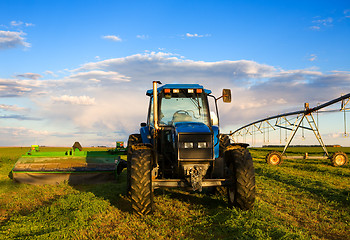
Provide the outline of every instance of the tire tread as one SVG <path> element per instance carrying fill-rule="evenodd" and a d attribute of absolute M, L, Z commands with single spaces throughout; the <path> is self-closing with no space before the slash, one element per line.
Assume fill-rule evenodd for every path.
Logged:
<path fill-rule="evenodd" d="M 131 191 L 130 191 L 132 207 L 135 212 L 140 215 L 145 215 L 151 213 L 153 210 L 153 196 L 151 176 L 151 166 L 152 150 L 150 147 L 143 144 L 134 144 L 133 147 L 133 151 L 132 153 L 130 174 L 131 176 L 130 180 L 131 186 Z"/>

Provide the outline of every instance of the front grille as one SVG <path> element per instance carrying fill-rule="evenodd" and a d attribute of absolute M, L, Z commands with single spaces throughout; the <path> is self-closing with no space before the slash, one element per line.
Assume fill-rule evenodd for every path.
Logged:
<path fill-rule="evenodd" d="M 179 160 L 190 160 L 192 159 L 196 160 L 201 159 L 206 160 L 213 159 L 213 135 L 210 133 L 180 133 L 179 136 L 178 141 L 179 153 L 178 151 Z M 204 148 L 198 148 L 198 142 L 206 142 L 208 147 Z M 185 148 L 185 146 L 194 146 L 191 148 Z M 194 143 L 192 144 L 183 144 L 185 143 Z"/>

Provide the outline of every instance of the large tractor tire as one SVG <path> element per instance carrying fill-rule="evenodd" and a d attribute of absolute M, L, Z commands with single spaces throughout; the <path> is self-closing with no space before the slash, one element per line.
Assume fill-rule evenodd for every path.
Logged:
<path fill-rule="evenodd" d="M 129 137 L 127 147 L 128 147 L 127 152 L 127 193 L 128 197 L 130 195 L 131 185 L 131 177 L 130 172 L 131 166 L 132 148 L 133 145 L 137 144 L 142 143 L 141 134 L 131 134 Z"/>
<path fill-rule="evenodd" d="M 255 187 L 255 173 L 254 169 L 253 162 L 251 155 L 247 149 L 241 146 L 228 146 L 224 154 L 224 159 L 226 164 L 228 177 L 232 182 L 233 184 L 227 187 L 228 203 L 230 207 L 235 207 L 239 208 L 243 210 L 249 210 L 253 208 L 255 200 L 255 196 L 256 192 Z"/>
<path fill-rule="evenodd" d="M 270 164 L 271 165 L 278 165 L 282 163 L 282 154 L 280 152 L 274 151 L 272 151 L 268 153 L 266 157 L 266 163 Z"/>
<path fill-rule="evenodd" d="M 344 152 L 338 151 L 339 152 L 335 152 L 332 156 L 331 159 L 332 165 L 336 167 L 345 165 L 348 161 L 348 157 L 347 156 Z"/>
<path fill-rule="evenodd" d="M 137 214 L 141 215 L 145 215 L 151 213 L 153 209 L 153 195 L 151 173 L 152 148 L 149 146 L 142 144 L 138 144 L 133 146 L 133 150 L 131 160 L 131 167 L 130 171 L 131 181 L 131 192 L 130 190 L 132 208 Z"/>

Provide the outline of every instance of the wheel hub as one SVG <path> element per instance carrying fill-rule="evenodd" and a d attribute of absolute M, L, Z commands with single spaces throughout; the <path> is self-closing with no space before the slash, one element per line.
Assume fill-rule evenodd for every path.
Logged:
<path fill-rule="evenodd" d="M 275 165 L 279 163 L 280 159 L 277 155 L 272 155 L 270 158 L 270 160 L 271 164 Z"/>
<path fill-rule="evenodd" d="M 339 155 L 335 157 L 335 163 L 340 166 L 344 164 L 345 162 L 345 157 L 343 155 Z"/>

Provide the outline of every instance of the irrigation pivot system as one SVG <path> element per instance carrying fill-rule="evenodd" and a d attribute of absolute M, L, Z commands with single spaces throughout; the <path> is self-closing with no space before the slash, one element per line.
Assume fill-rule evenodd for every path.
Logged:
<path fill-rule="evenodd" d="M 289 138 L 287 139 L 282 153 L 275 151 L 270 152 L 266 157 L 267 164 L 277 165 L 281 163 L 283 158 L 287 157 L 285 154 L 287 149 L 295 136 L 298 129 L 307 130 L 312 131 L 320 145 L 324 151 L 324 157 L 312 157 L 305 154 L 303 158 L 329 158 L 334 166 L 341 166 L 347 163 L 348 159 L 347 155 L 342 152 L 337 152 L 330 156 L 319 131 L 317 121 L 315 121 L 314 113 L 329 112 L 342 111 L 344 114 L 344 136 L 348 136 L 346 125 L 346 111 L 349 110 L 350 93 L 347 94 L 320 105 L 316 107 L 310 108 L 309 103 L 305 103 L 303 110 L 281 114 L 259 120 L 241 127 L 230 133 L 230 135 L 234 142 L 239 137 L 245 137 L 250 134 L 254 138 L 254 134 L 258 132 L 264 135 L 264 140 L 266 134 L 269 135 L 269 130 L 271 129 L 275 130 L 280 129 L 280 143 L 281 141 L 281 133 L 282 129 L 286 131 L 289 130 L 290 132 Z M 336 103 L 340 103 L 340 108 L 333 110 L 321 110 Z M 298 116 L 292 121 L 289 116 Z M 304 122 L 308 122 L 306 126 L 304 126 Z"/>

